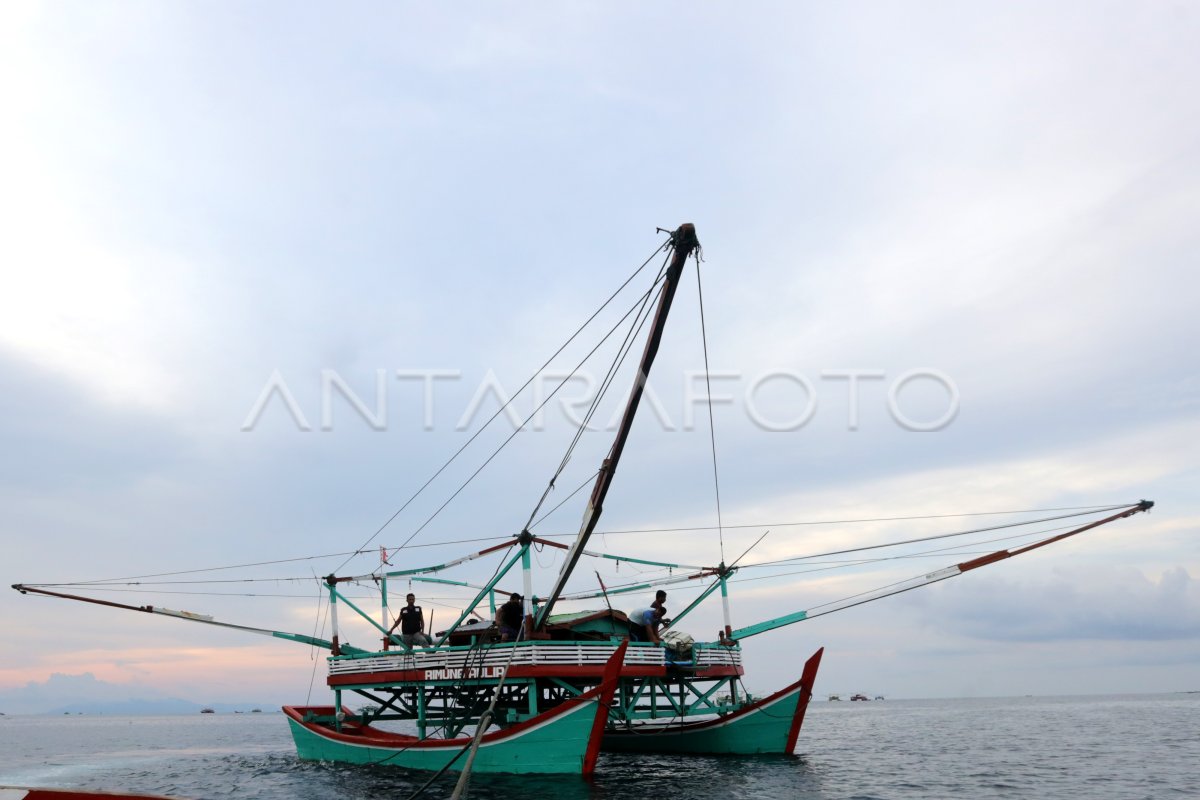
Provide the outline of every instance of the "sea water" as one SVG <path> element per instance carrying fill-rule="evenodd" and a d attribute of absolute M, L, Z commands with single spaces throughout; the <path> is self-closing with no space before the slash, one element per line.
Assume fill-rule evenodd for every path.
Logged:
<path fill-rule="evenodd" d="M 529 796 L 554 800 L 640 798 L 1007 798 L 1017 797 L 1106 799 L 1200 797 L 1200 693 L 1127 696 L 837 702 L 813 701 L 794 756 L 752 757 L 601 756 L 595 778 L 474 775 L 467 797 L 512 800 Z M 367 767 L 301 762 L 296 756 L 283 714 L 271 713 L 155 717 L 49 716 L 0 716 L 0 784 L 75 787 L 165 794 L 201 800 L 229 797 L 250 800 L 409 798 L 430 776 L 390 767 Z M 447 776 L 434 783 L 421 797 L 449 797 L 457 776 Z"/>

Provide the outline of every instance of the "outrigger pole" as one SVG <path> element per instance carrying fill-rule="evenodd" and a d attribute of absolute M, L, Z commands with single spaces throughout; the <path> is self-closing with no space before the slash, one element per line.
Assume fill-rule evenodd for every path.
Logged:
<path fill-rule="evenodd" d="M 13 584 L 11 588 L 23 594 L 31 593 L 72 600 L 121 609 L 173 617 L 179 619 L 278 638 L 314 646 L 333 651 L 336 646 L 336 642 L 306 635 L 217 621 L 211 616 L 185 611 L 179 611 L 150 605 L 138 606 L 54 591 L 21 584 Z M 350 654 L 370 652 L 359 648 L 343 644 L 340 647 L 341 652 Z"/>
<path fill-rule="evenodd" d="M 834 612 L 843 610 L 954 577 L 974 569 L 1029 552 L 1108 523 L 1150 510 L 1154 505 L 1153 501 L 1143 500 L 1138 503 L 1115 514 L 1088 524 L 1022 547 L 1002 550 L 925 574 L 878 590 L 856 595 L 821 606 L 818 610 L 799 611 L 732 631 L 728 638 L 738 640 Z"/>
<path fill-rule="evenodd" d="M 699 245 L 693 223 L 686 223 L 670 234 L 673 257 L 665 276 L 660 299 L 636 376 L 611 450 L 600 467 L 577 538 L 571 546 L 555 583 L 534 621 L 533 626 L 535 630 L 543 627 L 560 596 L 601 516 L 604 501 L 630 431 L 651 368 L 657 354 L 669 311 L 684 266 L 688 257 Z"/>

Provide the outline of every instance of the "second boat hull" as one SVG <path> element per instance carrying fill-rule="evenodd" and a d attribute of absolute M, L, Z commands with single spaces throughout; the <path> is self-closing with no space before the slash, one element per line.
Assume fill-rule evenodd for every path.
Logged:
<path fill-rule="evenodd" d="M 822 647 L 806 662 L 800 680 L 772 695 L 727 715 L 700 721 L 657 724 L 651 723 L 611 728 L 604 733 L 602 748 L 605 752 L 677 753 L 729 755 L 788 754 L 794 752 L 823 651 Z"/>

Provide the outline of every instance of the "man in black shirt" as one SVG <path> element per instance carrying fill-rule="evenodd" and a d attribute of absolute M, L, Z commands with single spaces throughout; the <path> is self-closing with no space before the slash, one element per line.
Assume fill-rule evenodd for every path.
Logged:
<path fill-rule="evenodd" d="M 422 610 L 420 606 L 415 605 L 415 595 L 410 593 L 406 597 L 407 605 L 401 608 L 399 615 L 401 627 L 401 640 L 409 648 L 416 646 L 433 646 L 430 638 L 424 631 L 425 623 Z"/>

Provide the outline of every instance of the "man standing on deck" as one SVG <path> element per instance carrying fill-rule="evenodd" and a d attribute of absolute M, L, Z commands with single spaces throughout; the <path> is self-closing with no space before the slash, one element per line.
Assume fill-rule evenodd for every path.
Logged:
<path fill-rule="evenodd" d="M 665 590 L 658 590 L 654 601 L 650 607 L 658 612 L 658 616 L 666 623 L 667 609 L 665 605 L 667 594 Z"/>
<path fill-rule="evenodd" d="M 399 614 L 401 625 L 401 639 L 406 647 L 422 646 L 427 647 L 432 646 L 432 640 L 424 631 L 425 623 L 422 610 L 420 606 L 415 605 L 415 594 L 409 593 L 406 597 L 407 605 L 401 608 Z"/>

